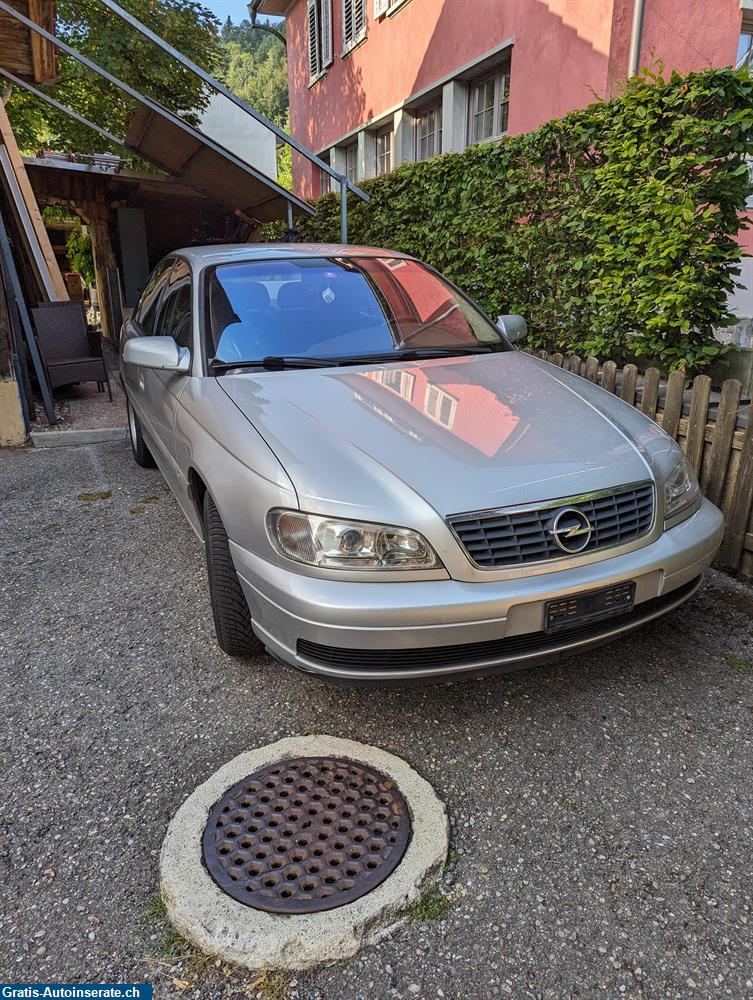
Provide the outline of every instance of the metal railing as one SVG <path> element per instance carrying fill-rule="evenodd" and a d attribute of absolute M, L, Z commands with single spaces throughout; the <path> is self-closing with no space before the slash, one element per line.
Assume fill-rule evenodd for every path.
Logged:
<path fill-rule="evenodd" d="M 214 90 L 222 95 L 269 130 L 280 140 L 337 181 L 340 188 L 341 204 L 341 241 L 347 244 L 347 192 L 351 192 L 366 202 L 370 200 L 367 194 L 286 132 L 247 103 L 112 0 L 99 0 L 104 6 L 193 73 Z M 188 126 L 172 112 L 134 89 L 62 40 L 15 9 L 5 0 L 0 0 L 0 9 L 133 98 L 153 110 L 168 117 L 172 122 L 187 130 Z M 14 77 L 13 81 L 59 109 L 104 135 L 112 141 L 122 144 L 121 140 L 36 89 Z M 287 228 L 292 229 L 294 208 L 311 211 L 300 199 L 258 171 L 252 170 L 287 198 Z M 13 76 L 6 71 L 0 70 L 5 77 L 9 79 Z"/>

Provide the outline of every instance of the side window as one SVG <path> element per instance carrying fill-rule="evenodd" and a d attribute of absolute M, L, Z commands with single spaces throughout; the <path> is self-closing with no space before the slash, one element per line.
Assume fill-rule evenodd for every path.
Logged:
<path fill-rule="evenodd" d="M 133 318 L 140 327 L 143 335 L 154 335 L 154 325 L 161 293 L 175 261 L 171 258 L 162 261 L 157 265 L 145 287 Z"/>
<path fill-rule="evenodd" d="M 178 260 L 172 270 L 167 283 L 167 288 L 163 300 L 156 332 L 160 335 L 173 337 L 179 346 L 190 348 L 192 328 L 191 299 L 191 276 L 190 269 L 184 261 Z"/>

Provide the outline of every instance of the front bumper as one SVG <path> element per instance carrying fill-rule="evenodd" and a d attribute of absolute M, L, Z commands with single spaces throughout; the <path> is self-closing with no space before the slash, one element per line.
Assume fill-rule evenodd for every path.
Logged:
<path fill-rule="evenodd" d="M 231 550 L 259 638 L 275 656 L 306 671 L 350 681 L 395 682 L 438 680 L 525 667 L 563 654 L 580 651 L 621 635 L 668 611 L 688 598 L 717 552 L 722 537 L 723 519 L 716 507 L 704 500 L 697 513 L 644 547 L 580 567 L 511 580 L 473 583 L 450 580 L 363 583 L 306 576 L 267 562 L 231 541 Z M 604 621 L 601 628 L 571 635 L 552 635 L 541 641 L 545 602 L 585 591 L 608 587 L 629 580 L 636 581 L 635 609 L 626 620 Z M 427 651 L 457 646 L 457 656 L 427 657 Z M 358 664 L 358 651 L 366 653 L 363 664 Z M 416 650 L 415 662 L 410 664 L 410 650 Z"/>

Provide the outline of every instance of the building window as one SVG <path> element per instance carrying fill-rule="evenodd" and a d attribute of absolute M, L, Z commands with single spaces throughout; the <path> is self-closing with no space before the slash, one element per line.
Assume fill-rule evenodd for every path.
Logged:
<path fill-rule="evenodd" d="M 419 161 L 429 159 L 441 153 L 442 149 L 442 110 L 441 105 L 415 114 L 415 159 Z"/>
<path fill-rule="evenodd" d="M 343 48 L 343 54 L 348 52 L 366 37 L 366 25 L 365 0 L 342 0 Z"/>
<path fill-rule="evenodd" d="M 307 0 L 307 26 L 309 73 L 310 83 L 319 78 L 333 61 L 332 28 L 332 0 Z"/>
<path fill-rule="evenodd" d="M 430 418 L 448 429 L 453 427 L 457 405 L 457 400 L 451 395 L 437 385 L 429 384 L 427 388 L 424 404 L 424 411 Z"/>
<path fill-rule="evenodd" d="M 374 0 L 374 16 L 375 20 L 388 13 L 391 13 L 406 2 L 406 0 Z"/>
<path fill-rule="evenodd" d="M 320 167 L 320 191 L 322 195 L 329 193 L 333 190 L 333 177 L 325 170 Z M 331 164 L 330 153 L 325 153 L 320 155 L 320 159 L 327 164 Z"/>
<path fill-rule="evenodd" d="M 345 148 L 345 155 L 346 177 L 352 183 L 356 183 L 357 179 L 357 170 L 358 148 L 357 142 L 353 142 Z"/>
<path fill-rule="evenodd" d="M 376 133 L 376 175 L 379 176 L 388 173 L 392 168 L 392 156 L 393 134 L 392 125 Z"/>
<path fill-rule="evenodd" d="M 480 142 L 503 135 L 508 130 L 509 104 L 509 63 L 505 67 L 498 70 L 493 74 L 473 83 L 470 94 L 470 114 L 469 143 Z"/>
<path fill-rule="evenodd" d="M 753 71 L 753 11 L 745 10 L 743 13 L 741 31 L 739 38 L 737 56 L 735 65 L 737 69 L 747 67 Z"/>
<path fill-rule="evenodd" d="M 415 377 L 413 374 L 404 369 L 383 369 L 369 374 L 375 381 L 396 393 L 409 402 L 412 401 L 414 393 Z"/>

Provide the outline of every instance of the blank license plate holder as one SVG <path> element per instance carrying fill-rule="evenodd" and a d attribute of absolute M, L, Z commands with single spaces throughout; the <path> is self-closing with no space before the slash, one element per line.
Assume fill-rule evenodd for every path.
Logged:
<path fill-rule="evenodd" d="M 576 594 L 569 597 L 545 602 L 544 627 L 545 632 L 551 634 L 619 616 L 633 609 L 636 585 L 633 580 L 599 590 Z"/>

